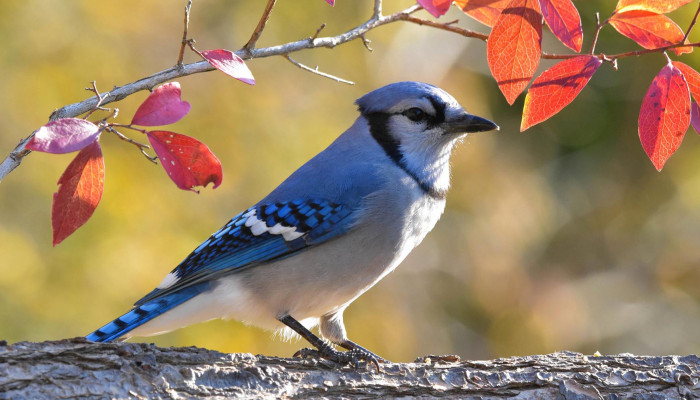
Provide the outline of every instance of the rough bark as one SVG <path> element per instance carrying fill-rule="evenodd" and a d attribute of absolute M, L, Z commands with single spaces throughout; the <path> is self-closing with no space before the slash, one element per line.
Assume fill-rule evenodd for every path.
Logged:
<path fill-rule="evenodd" d="M 10 345 L 0 341 L 0 399 L 127 398 L 281 398 L 451 397 L 489 399 L 511 398 L 522 399 L 628 399 L 700 398 L 700 359 L 697 355 L 681 356 L 636 356 L 629 354 L 609 356 L 585 356 L 579 353 L 563 352 L 546 355 L 504 358 L 486 361 L 461 361 L 455 356 L 428 356 L 407 364 L 384 364 L 379 374 L 373 368 L 340 366 L 325 361 L 255 356 L 248 354 L 227 354 L 195 347 L 179 348 L 159 348 L 152 344 L 132 343 L 97 344 L 78 339 L 35 343 L 21 342 Z"/>

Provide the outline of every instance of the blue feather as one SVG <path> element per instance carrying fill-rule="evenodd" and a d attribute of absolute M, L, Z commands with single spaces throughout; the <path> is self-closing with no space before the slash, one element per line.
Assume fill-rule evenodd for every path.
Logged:
<path fill-rule="evenodd" d="M 301 199 L 293 201 L 259 204 L 239 214 L 211 236 L 199 246 L 171 272 L 177 279 L 166 288 L 157 288 L 135 303 L 135 307 L 127 313 L 87 336 L 90 341 L 108 341 L 116 339 L 143 324 L 190 299 L 208 289 L 212 280 L 226 274 L 231 273 L 263 263 L 281 259 L 345 233 L 353 224 L 352 211 L 349 207 L 322 199 Z M 268 230 L 278 224 L 304 234 L 290 240 L 281 234 L 272 234 Z M 251 215 L 265 223 L 268 231 L 255 235 L 246 224 Z"/>

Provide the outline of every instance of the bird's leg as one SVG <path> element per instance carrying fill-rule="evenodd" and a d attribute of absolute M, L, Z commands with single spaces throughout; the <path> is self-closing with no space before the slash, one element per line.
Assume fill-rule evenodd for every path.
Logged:
<path fill-rule="evenodd" d="M 292 329 L 314 346 L 317 350 L 304 348 L 295 353 L 295 357 L 300 356 L 304 358 L 311 356 L 319 356 L 330 360 L 340 364 L 353 364 L 358 368 L 360 360 L 373 364 L 379 373 L 379 357 L 359 346 L 349 341 L 348 342 L 356 346 L 347 352 L 342 352 L 335 349 L 326 341 L 315 335 L 294 318 L 289 315 L 285 315 L 277 319 Z"/>

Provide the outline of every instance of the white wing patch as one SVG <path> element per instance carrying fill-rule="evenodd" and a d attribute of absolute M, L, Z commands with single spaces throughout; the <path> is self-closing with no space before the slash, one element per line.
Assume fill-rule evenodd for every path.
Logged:
<path fill-rule="evenodd" d="M 294 240 L 302 236 L 305 232 L 298 232 L 296 227 L 290 227 L 284 226 L 280 223 L 275 224 L 274 226 L 270 227 L 264 221 L 259 219 L 256 215 L 256 210 L 251 210 L 245 223 L 246 227 L 250 228 L 253 235 L 258 236 L 266 232 L 275 235 L 282 235 L 285 241 L 289 241 Z"/>
<path fill-rule="evenodd" d="M 179 279 L 176 273 L 172 272 L 170 272 L 157 287 L 157 289 L 166 289 L 174 285 Z"/>

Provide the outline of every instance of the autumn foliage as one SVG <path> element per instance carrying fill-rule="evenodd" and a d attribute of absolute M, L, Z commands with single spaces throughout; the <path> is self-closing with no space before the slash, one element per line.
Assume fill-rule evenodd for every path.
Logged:
<path fill-rule="evenodd" d="M 559 62 L 534 78 L 538 66 L 543 54 L 541 47 L 543 31 L 543 21 L 555 37 L 574 52 L 582 52 L 583 32 L 579 13 L 571 0 L 458 0 L 454 3 L 471 17 L 492 28 L 487 41 L 487 59 L 490 70 L 507 102 L 512 105 L 520 94 L 530 87 L 525 98 L 521 126 L 523 131 L 552 117 L 573 101 L 605 61 L 617 69 L 617 59 L 647 52 L 665 52 L 669 50 L 678 55 L 692 52 L 694 45 L 685 46 L 687 34 L 665 14 L 687 4 L 691 0 L 619 0 L 611 16 L 598 24 L 588 54 L 556 55 Z M 668 63 L 653 80 L 641 106 L 638 131 L 642 147 L 656 168 L 660 171 L 669 158 L 678 148 L 692 120 L 693 126 L 699 126 L 700 107 L 690 99 L 690 92 L 696 100 L 700 94 L 700 74 L 687 65 L 670 59 L 667 54 Z M 594 53 L 598 32 L 608 24 L 620 34 L 634 41 L 645 50 L 612 55 Z M 442 1 L 418 0 L 436 18 L 448 11 Z"/>
<path fill-rule="evenodd" d="M 98 100 L 98 105 L 82 119 L 74 118 L 63 118 L 52 121 L 39 128 L 26 146 L 29 150 L 58 154 L 79 151 L 58 181 L 59 189 L 54 195 L 52 210 L 53 244 L 57 245 L 70 235 L 90 218 L 101 200 L 104 187 L 105 167 L 99 140 L 102 133 L 110 132 L 138 146 L 150 160 L 158 159 L 170 178 L 180 189 L 187 190 L 213 183 L 213 189 L 222 183 L 222 168 L 219 160 L 204 143 L 186 135 L 167 131 L 148 131 L 138 127 L 145 127 L 169 125 L 181 120 L 191 109 L 190 103 L 181 100 L 181 89 L 178 82 L 170 82 L 155 88 L 139 107 L 128 125 L 124 125 L 108 122 L 109 117 L 94 123 L 87 120 L 99 107 L 100 94 L 93 88 Z M 214 50 L 198 53 L 214 67 L 231 76 L 248 84 L 255 84 L 252 74 L 241 58 L 227 50 Z M 157 157 L 150 157 L 144 151 L 149 147 L 128 138 L 116 128 L 137 131 L 146 135 Z"/>
<path fill-rule="evenodd" d="M 642 147 L 656 169 L 661 170 L 672 154 L 678 149 L 689 126 L 700 128 L 700 74 L 688 65 L 669 59 L 668 50 L 677 56 L 692 52 L 700 43 L 687 43 L 687 37 L 700 13 L 700 7 L 686 32 L 666 15 L 691 0 L 619 0 L 614 11 L 606 20 L 598 20 L 588 52 L 581 54 L 584 44 L 583 29 L 579 13 L 572 0 L 417 0 L 418 4 L 437 19 L 454 6 L 491 29 L 486 40 L 486 58 L 490 71 L 507 102 L 512 105 L 526 89 L 520 130 L 524 131 L 554 116 L 574 100 L 605 62 L 617 70 L 617 59 L 649 53 L 664 52 L 668 62 L 655 77 L 642 101 L 638 124 L 638 133 Z M 99 103 L 82 118 L 64 118 L 51 121 L 37 130 L 26 149 L 56 154 L 80 151 L 59 179 L 52 210 L 54 245 L 61 242 L 89 219 L 101 199 L 104 183 L 104 162 L 99 143 L 101 133 L 112 133 L 137 146 L 151 160 L 158 160 L 178 188 L 188 190 L 211 183 L 215 189 L 222 183 L 222 169 L 219 161 L 204 143 L 183 134 L 162 130 L 149 131 L 141 128 L 174 124 L 189 112 L 190 104 L 182 99 L 178 82 L 169 82 L 155 89 L 143 102 L 128 125 L 109 122 L 110 117 L 94 122 L 87 119 L 100 109 L 101 94 L 92 86 Z M 244 60 L 231 51 L 221 49 L 198 52 L 193 45 L 194 41 L 183 39 L 182 46 L 186 44 L 213 67 L 247 84 L 256 83 Z M 635 42 L 641 49 L 619 54 L 595 53 L 599 31 L 608 25 L 625 37 Z M 545 26 L 563 44 L 575 53 L 554 55 L 544 53 L 541 46 Z M 145 133 L 150 147 L 123 135 L 123 130 Z M 535 77 L 541 58 L 556 59 L 557 63 Z M 155 157 L 146 153 L 152 147 Z M 335 0 L 325 0 L 332 6 Z"/>

